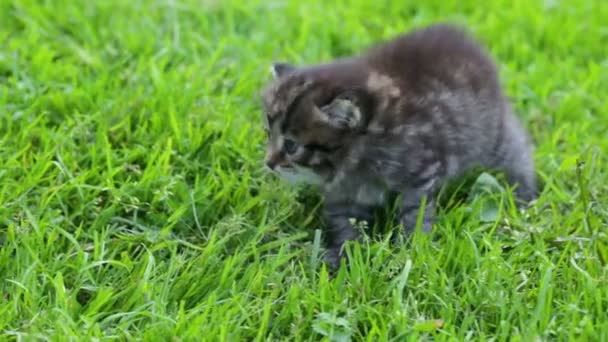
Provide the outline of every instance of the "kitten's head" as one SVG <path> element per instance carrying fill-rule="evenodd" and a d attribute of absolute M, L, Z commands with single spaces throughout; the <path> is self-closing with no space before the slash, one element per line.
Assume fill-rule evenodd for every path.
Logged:
<path fill-rule="evenodd" d="M 353 138 L 365 129 L 366 121 L 366 113 L 369 103 L 364 92 L 342 84 L 331 77 L 331 73 L 296 67 L 283 63 L 276 63 L 271 67 L 274 77 L 274 82 L 268 86 L 262 94 L 264 114 L 264 125 L 268 137 L 265 161 L 267 166 L 289 181 L 309 183 L 320 185 L 332 180 L 337 166 L 348 151 Z"/>

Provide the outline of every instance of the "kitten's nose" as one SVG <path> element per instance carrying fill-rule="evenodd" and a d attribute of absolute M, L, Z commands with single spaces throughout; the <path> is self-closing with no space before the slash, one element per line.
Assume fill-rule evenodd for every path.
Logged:
<path fill-rule="evenodd" d="M 279 162 L 279 158 L 277 153 L 268 153 L 265 159 L 265 163 L 266 165 L 269 169 L 274 171 Z"/>
<path fill-rule="evenodd" d="M 271 159 L 268 159 L 265 161 L 268 168 L 272 170 L 274 170 L 276 166 L 276 162 Z"/>
<path fill-rule="evenodd" d="M 282 156 L 280 151 L 277 151 L 276 149 L 272 149 L 267 151 L 265 158 L 265 163 L 269 169 L 273 171 L 280 165 L 284 162 L 283 156 Z"/>

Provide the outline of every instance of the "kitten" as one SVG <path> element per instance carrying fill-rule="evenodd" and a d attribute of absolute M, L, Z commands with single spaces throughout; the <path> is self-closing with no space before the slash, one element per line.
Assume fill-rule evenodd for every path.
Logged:
<path fill-rule="evenodd" d="M 422 218 L 422 231 L 430 232 L 433 221 L 436 193 L 445 182 L 474 168 L 481 167 L 502 170 L 515 190 L 518 201 L 525 203 L 537 198 L 536 181 L 532 156 L 533 147 L 527 134 L 514 114 L 500 86 L 497 70 L 489 55 L 466 32 L 447 24 L 437 24 L 416 30 L 380 44 L 359 55 L 337 59 L 328 63 L 298 67 L 287 63 L 275 63 L 272 67 L 274 80 L 262 93 L 265 129 L 268 136 L 266 163 L 268 167 L 289 180 L 317 184 L 323 192 L 327 263 L 336 269 L 339 265 L 344 242 L 360 237 L 351 219 L 371 221 L 373 209 L 385 203 L 388 193 L 401 194 L 399 218 L 406 236 L 414 230 L 423 199 L 426 204 Z"/>

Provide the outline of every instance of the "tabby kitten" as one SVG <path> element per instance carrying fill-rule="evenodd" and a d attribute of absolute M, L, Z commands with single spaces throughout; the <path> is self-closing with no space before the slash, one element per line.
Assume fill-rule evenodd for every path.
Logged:
<path fill-rule="evenodd" d="M 317 184 L 324 194 L 324 216 L 327 226 L 325 233 L 327 250 L 326 261 L 334 268 L 339 266 L 344 242 L 358 238 L 359 234 L 352 223 L 352 219 L 370 221 L 375 208 L 385 203 L 388 194 L 396 193 L 401 195 L 399 218 L 406 235 L 414 230 L 422 202 L 426 203 L 422 221 L 422 231 L 430 232 L 433 221 L 436 194 L 441 184 L 474 168 L 481 167 L 502 170 L 515 190 L 518 200 L 524 203 L 536 199 L 537 193 L 531 142 L 512 110 L 500 86 L 497 70 L 489 55 L 464 31 L 450 25 L 438 24 L 416 30 L 380 44 L 362 54 L 321 64 L 297 67 L 286 63 L 275 63 L 272 67 L 274 80 L 262 93 L 265 127 L 268 137 L 266 165 L 288 180 Z"/>

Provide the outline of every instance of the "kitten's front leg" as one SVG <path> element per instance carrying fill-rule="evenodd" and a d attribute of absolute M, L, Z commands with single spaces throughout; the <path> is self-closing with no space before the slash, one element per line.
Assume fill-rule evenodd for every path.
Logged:
<path fill-rule="evenodd" d="M 411 182 L 401 191 L 402 199 L 400 211 L 400 223 L 403 227 L 406 237 L 415 231 L 418 218 L 423 202 L 426 199 L 421 225 L 421 230 L 426 233 L 430 233 L 434 222 L 435 210 L 435 193 L 439 178 L 433 174 L 432 176 L 420 178 Z"/>
<path fill-rule="evenodd" d="M 424 196 L 414 195 L 411 192 L 403 195 L 408 197 L 403 200 L 400 215 L 400 222 L 403 227 L 405 236 L 408 236 L 414 232 L 417 224 L 418 216 L 422 207 L 422 202 L 425 197 Z M 432 196 L 427 195 L 421 225 L 421 230 L 426 233 L 430 233 L 431 231 L 434 220 L 434 216 L 435 204 Z"/>
<path fill-rule="evenodd" d="M 349 203 L 326 203 L 324 209 L 324 215 L 326 226 L 326 244 L 327 252 L 325 260 L 328 265 L 335 270 L 339 267 L 343 254 L 342 248 L 345 242 L 359 239 L 360 235 L 359 231 L 352 225 L 352 220 L 358 221 L 365 220 L 371 225 L 373 217 L 373 207 L 360 205 Z"/>

